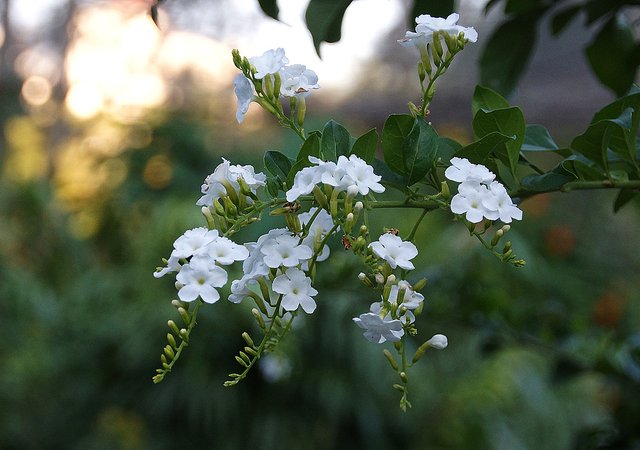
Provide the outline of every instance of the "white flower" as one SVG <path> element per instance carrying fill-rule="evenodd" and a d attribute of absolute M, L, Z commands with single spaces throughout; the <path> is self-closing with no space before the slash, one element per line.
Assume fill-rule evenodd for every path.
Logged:
<path fill-rule="evenodd" d="M 243 276 L 241 279 L 233 281 L 230 287 L 231 293 L 228 298 L 228 300 L 234 303 L 239 303 L 245 298 L 252 293 L 251 289 L 249 288 L 249 284 L 255 285 L 258 283 L 256 279 L 252 277 L 248 276 Z"/>
<path fill-rule="evenodd" d="M 448 340 L 446 336 L 441 334 L 436 334 L 427 341 L 428 344 L 432 347 L 436 349 L 443 349 L 447 347 L 448 345 Z"/>
<path fill-rule="evenodd" d="M 457 194 L 452 198 L 450 206 L 452 212 L 456 214 L 465 214 L 466 219 L 470 222 L 475 223 L 480 223 L 485 216 L 490 220 L 494 220 L 498 217 L 483 205 L 491 194 L 486 185 L 475 182 L 465 182 L 460 184 Z"/>
<path fill-rule="evenodd" d="M 351 188 L 363 195 L 367 195 L 370 190 L 379 193 L 384 192 L 385 188 L 379 183 L 381 176 L 375 174 L 372 167 L 356 155 L 350 155 L 349 158 L 341 155 L 338 160 L 334 174 L 335 186 L 337 186 L 342 190 L 348 190 Z"/>
<path fill-rule="evenodd" d="M 306 66 L 299 64 L 294 64 L 281 68 L 280 73 L 282 81 L 280 92 L 284 97 L 305 97 L 309 94 L 311 89 L 319 89 L 317 74 L 314 71 L 306 68 Z"/>
<path fill-rule="evenodd" d="M 408 310 L 396 318 L 402 323 L 415 323 L 415 316 L 412 311 Z M 370 312 L 375 314 L 380 315 L 383 305 L 383 301 L 379 302 L 375 302 L 370 305 Z M 393 318 L 390 312 L 384 317 L 384 320 L 392 320 Z"/>
<path fill-rule="evenodd" d="M 391 287 L 391 289 L 388 300 L 390 302 L 396 304 L 398 303 L 398 295 L 401 290 L 404 290 L 404 294 L 401 306 L 405 307 L 409 309 L 415 309 L 419 307 L 424 300 L 424 296 L 421 294 L 413 290 L 407 281 L 401 280 L 398 284 Z"/>
<path fill-rule="evenodd" d="M 464 27 L 457 24 L 460 16 L 456 13 L 452 13 L 447 18 L 433 17 L 429 15 L 421 15 L 416 18 L 417 25 L 415 32 L 407 31 L 404 39 L 398 40 L 399 43 L 406 46 L 414 45 L 419 48 L 433 41 L 433 36 L 434 32 L 444 32 L 456 38 L 462 32 L 467 40 L 471 42 L 476 42 L 478 35 L 476 31 L 473 27 Z"/>
<path fill-rule="evenodd" d="M 466 158 L 461 158 L 455 157 L 451 159 L 451 166 L 445 170 L 445 176 L 450 180 L 457 182 L 465 182 L 472 181 L 486 184 L 490 183 L 495 179 L 495 175 L 489 169 L 482 165 L 470 163 Z"/>
<path fill-rule="evenodd" d="M 502 184 L 494 180 L 489 186 L 489 191 L 491 195 L 484 198 L 483 201 L 483 205 L 498 217 L 492 220 L 500 219 L 503 223 L 510 223 L 512 219 L 521 220 L 523 212 L 515 205 Z"/>
<path fill-rule="evenodd" d="M 311 248 L 303 244 L 299 244 L 299 238 L 286 234 L 275 237 L 265 242 L 260 250 L 264 256 L 264 263 L 271 268 L 277 268 L 281 266 L 288 267 L 292 267 L 296 266 L 302 262 L 309 259 L 313 256 L 313 252 Z"/>
<path fill-rule="evenodd" d="M 293 185 L 286 193 L 287 201 L 291 202 L 295 201 L 298 197 L 311 193 L 315 185 L 320 182 L 322 173 L 318 166 L 312 166 L 310 167 L 306 167 L 296 173 L 294 177 Z"/>
<path fill-rule="evenodd" d="M 256 79 L 262 79 L 267 75 L 276 73 L 289 62 L 288 58 L 285 56 L 285 52 L 283 48 L 278 48 L 266 51 L 262 55 L 249 58 L 250 63 L 255 67 L 257 71 L 255 75 L 254 75 Z"/>
<path fill-rule="evenodd" d="M 196 300 L 199 296 L 205 303 L 214 303 L 220 299 L 218 291 L 214 288 L 224 286 L 227 281 L 227 274 L 225 270 L 215 265 L 207 256 L 201 255 L 193 257 L 190 262 L 182 267 L 176 278 L 182 286 L 177 293 L 180 300 L 190 302 Z"/>
<path fill-rule="evenodd" d="M 276 228 L 261 236 L 256 243 L 246 243 L 245 245 L 249 251 L 249 257 L 243 261 L 243 269 L 244 277 L 251 278 L 256 278 L 262 276 L 266 276 L 269 272 L 269 267 L 264 262 L 264 255 L 261 250 L 263 245 L 270 240 L 274 239 L 278 236 L 291 234 L 286 228 Z"/>
<path fill-rule="evenodd" d="M 241 245 L 236 244 L 228 238 L 219 236 L 218 238 L 206 245 L 203 250 L 213 261 L 223 265 L 229 265 L 236 261 L 244 261 L 249 256 L 249 252 L 247 248 Z"/>
<path fill-rule="evenodd" d="M 285 273 L 278 276 L 273 280 L 272 287 L 273 291 L 283 295 L 281 303 L 282 307 L 287 311 L 295 311 L 300 305 L 307 314 L 313 313 L 316 308 L 316 303 L 312 297 L 318 293 L 311 285 L 311 279 L 307 277 L 304 272 L 297 268 L 288 268 Z"/>
<path fill-rule="evenodd" d="M 322 240 L 333 227 L 333 221 L 329 213 L 324 210 L 320 210 L 317 215 L 309 230 L 309 234 L 303 239 L 303 244 L 317 251 L 317 248 Z M 317 209 L 316 207 L 312 207 L 309 211 L 298 215 L 301 225 L 306 226 L 312 216 L 316 213 Z M 319 262 L 326 260 L 330 254 L 330 248 L 325 244 L 322 250 L 315 260 Z"/>
<path fill-rule="evenodd" d="M 374 313 L 361 314 L 358 318 L 353 318 L 353 321 L 361 328 L 367 330 L 363 333 L 365 338 L 371 342 L 378 343 L 383 343 L 386 341 L 395 342 L 399 341 L 404 334 L 402 323 L 398 320 L 384 320 L 378 315 Z"/>
<path fill-rule="evenodd" d="M 237 109 L 236 118 L 238 123 L 242 123 L 244 119 L 244 116 L 247 112 L 254 95 L 253 86 L 250 80 L 246 78 L 243 74 L 238 74 L 234 80 L 234 89 L 237 99 Z"/>
<path fill-rule="evenodd" d="M 218 238 L 218 230 L 209 230 L 203 227 L 199 227 L 187 231 L 174 242 L 174 250 L 171 255 L 177 258 L 187 258 L 195 254 L 214 240 Z"/>
<path fill-rule="evenodd" d="M 167 266 L 163 268 L 159 268 L 153 274 L 156 279 L 162 277 L 168 273 L 174 272 L 178 272 L 182 267 L 178 260 L 181 258 L 176 257 L 173 252 L 167 261 Z"/>
<path fill-rule="evenodd" d="M 383 259 L 394 269 L 398 266 L 404 269 L 410 270 L 414 270 L 414 265 L 409 261 L 419 254 L 416 246 L 410 242 L 405 242 L 399 237 L 392 234 L 386 233 L 381 235 L 378 241 L 373 242 L 368 246 L 373 250 L 374 254 Z"/>
<path fill-rule="evenodd" d="M 230 190 L 240 192 L 239 178 L 243 178 L 254 194 L 257 188 L 266 184 L 266 176 L 262 173 L 256 173 L 254 168 L 249 165 L 232 165 L 226 159 L 222 158 L 222 163 L 217 166 L 211 174 L 206 177 L 204 183 L 201 188 L 201 191 L 204 195 L 195 203 L 199 206 L 213 206 L 213 201 L 224 196 L 228 195 Z"/>

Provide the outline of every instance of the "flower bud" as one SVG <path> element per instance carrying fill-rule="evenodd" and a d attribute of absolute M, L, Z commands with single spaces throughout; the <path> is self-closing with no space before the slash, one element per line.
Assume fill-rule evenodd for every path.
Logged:
<path fill-rule="evenodd" d="M 212 214 L 208 206 L 204 206 L 200 209 L 205 218 L 209 229 L 214 229 L 215 227 L 215 223 Z"/>
<path fill-rule="evenodd" d="M 299 127 L 303 128 L 306 112 L 306 103 L 304 97 L 300 96 L 297 100 L 297 108 L 296 121 Z"/>
<path fill-rule="evenodd" d="M 178 347 L 177 343 L 172 333 L 167 333 L 167 340 L 173 349 L 177 349 Z"/>
<path fill-rule="evenodd" d="M 179 334 L 179 330 L 176 324 L 173 320 L 169 320 L 167 323 L 167 324 L 171 331 L 177 335 Z"/>
<path fill-rule="evenodd" d="M 366 286 L 372 288 L 374 287 L 374 285 L 371 280 L 365 273 L 361 272 L 358 276 L 359 280 Z"/>
<path fill-rule="evenodd" d="M 422 289 L 426 286 L 427 282 L 427 278 L 423 278 L 414 284 L 413 289 L 414 291 L 418 291 Z"/>
<path fill-rule="evenodd" d="M 242 59 L 238 50 L 233 48 L 232 53 L 232 57 L 234 65 L 240 70 L 242 70 L 243 69 L 242 64 Z"/>
<path fill-rule="evenodd" d="M 406 373 L 403 371 L 399 373 L 399 375 L 402 381 L 406 384 L 408 381 L 408 379 Z"/>
<path fill-rule="evenodd" d="M 266 326 L 263 318 L 258 309 L 254 308 L 251 311 L 251 312 L 255 319 L 261 329 L 265 330 Z"/>
<path fill-rule="evenodd" d="M 441 64 L 443 53 L 441 38 L 442 33 L 434 32 L 433 35 L 433 41 L 432 48 L 433 50 L 432 55 L 435 65 L 438 66 Z"/>
<path fill-rule="evenodd" d="M 384 275 L 383 275 L 380 273 L 376 273 L 375 275 L 375 279 L 378 284 L 383 284 L 385 280 Z"/>
<path fill-rule="evenodd" d="M 175 353 L 171 347 L 172 346 L 166 345 L 164 348 L 164 352 L 167 357 L 171 360 L 174 359 L 175 355 Z"/>
<path fill-rule="evenodd" d="M 512 245 L 511 241 L 507 241 L 503 249 L 503 254 L 505 254 L 511 250 Z"/>
<path fill-rule="evenodd" d="M 438 349 L 443 349 L 447 347 L 448 345 L 448 340 L 446 336 L 441 334 L 436 334 L 426 342 L 432 347 Z"/>
<path fill-rule="evenodd" d="M 189 339 L 189 335 L 186 329 L 182 328 L 180 330 L 180 338 L 188 344 Z"/>
<path fill-rule="evenodd" d="M 224 206 L 225 213 L 226 211 L 225 217 L 235 218 L 238 214 L 238 211 L 236 206 L 231 200 L 229 197 L 224 197 L 222 198 Z"/>
<path fill-rule="evenodd" d="M 492 247 L 498 244 L 499 241 L 504 234 L 503 230 L 502 229 L 498 229 L 500 230 L 497 230 L 493 238 L 492 237 L 491 245 Z"/>
<path fill-rule="evenodd" d="M 418 64 L 418 73 L 419 79 L 421 83 L 424 82 L 424 81 L 426 77 L 426 72 L 424 64 L 423 65 L 422 61 L 419 61 Z"/>
<path fill-rule="evenodd" d="M 248 346 L 253 347 L 255 347 L 255 343 L 247 332 L 243 332 L 242 335 L 242 337 L 248 345 Z"/>
<path fill-rule="evenodd" d="M 318 204 L 322 209 L 326 209 L 328 206 L 328 201 L 327 197 L 317 185 L 313 187 L 313 194 L 315 199 Z"/>
<path fill-rule="evenodd" d="M 178 312 L 182 319 L 185 324 L 185 325 L 189 325 L 191 318 L 187 312 L 184 308 L 180 307 L 179 309 L 178 307 Z"/>
<path fill-rule="evenodd" d="M 274 73 L 274 94 L 276 98 L 280 95 L 280 91 L 282 82 L 281 77 L 279 72 Z"/>
<path fill-rule="evenodd" d="M 213 201 L 213 205 L 215 213 L 220 216 L 224 217 L 225 215 L 225 211 L 222 205 L 220 204 L 219 199 L 217 199 Z"/>
<path fill-rule="evenodd" d="M 449 187 L 447 182 L 446 181 L 442 181 L 441 184 L 441 195 L 446 199 L 450 198 L 451 196 Z"/>
<path fill-rule="evenodd" d="M 364 208 L 363 202 L 361 201 L 359 201 L 355 203 L 353 209 L 354 207 L 354 212 L 358 213 L 359 212 Z"/>
<path fill-rule="evenodd" d="M 383 353 L 385 357 L 388 361 L 392 368 L 392 369 L 398 371 L 399 367 L 397 362 L 389 350 L 385 349 L 384 348 Z"/>
<path fill-rule="evenodd" d="M 396 276 L 393 274 L 392 274 L 388 276 L 386 281 L 387 281 L 388 284 L 392 284 L 395 283 L 396 279 Z"/>

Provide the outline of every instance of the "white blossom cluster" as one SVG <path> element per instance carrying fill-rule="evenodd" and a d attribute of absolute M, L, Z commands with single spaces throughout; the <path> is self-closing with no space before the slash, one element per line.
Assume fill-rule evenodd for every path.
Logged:
<path fill-rule="evenodd" d="M 294 64 L 288 65 L 289 61 L 283 48 L 269 50 L 259 56 L 249 58 L 249 62 L 256 70 L 254 76 L 258 81 L 269 77 L 272 84 L 276 73 L 280 79 L 280 88 L 279 95 L 283 97 L 294 97 L 298 99 L 303 99 L 310 94 L 310 90 L 319 88 L 317 73 L 301 64 Z M 254 98 L 254 88 L 251 80 L 241 73 L 234 78 L 234 91 L 237 97 L 238 105 L 236 116 L 238 123 L 242 122 L 251 102 Z"/>
<path fill-rule="evenodd" d="M 415 19 L 417 24 L 415 32 L 411 31 L 407 31 L 404 39 L 398 40 L 401 45 L 408 46 L 414 46 L 419 49 L 426 49 L 427 44 L 433 43 L 434 38 L 434 33 L 438 32 L 445 33 L 453 37 L 457 37 L 461 32 L 467 40 L 471 42 L 476 42 L 478 37 L 476 30 L 472 27 L 464 27 L 457 24 L 460 16 L 456 13 L 452 13 L 447 18 L 433 17 L 429 15 L 420 15 Z"/>
<path fill-rule="evenodd" d="M 256 173 L 252 165 L 232 165 L 226 159 L 222 158 L 222 163 L 216 167 L 213 173 L 207 176 L 202 184 L 201 191 L 203 195 L 196 203 L 199 206 L 213 207 L 214 201 L 220 198 L 227 196 L 235 197 L 243 195 L 239 180 L 242 179 L 244 184 L 248 187 L 251 193 L 256 194 L 256 190 L 266 184 L 266 176 L 262 173 Z"/>
<path fill-rule="evenodd" d="M 366 195 L 371 191 L 378 193 L 384 192 L 384 187 L 379 183 L 381 176 L 375 174 L 372 167 L 356 155 L 345 156 L 341 155 L 336 163 L 323 161 L 310 155 L 309 160 L 313 165 L 302 169 L 295 175 L 293 185 L 286 193 L 287 201 L 292 202 L 301 196 L 311 193 L 317 184 L 322 183 L 331 186 L 339 191 L 346 191 L 352 195 L 360 194 Z"/>
<path fill-rule="evenodd" d="M 512 219 L 522 220 L 522 211 L 515 205 L 502 184 L 495 180 L 495 175 L 489 169 L 482 165 L 470 163 L 467 159 L 454 157 L 451 161 L 451 166 L 446 169 L 445 176 L 452 181 L 459 182 L 458 193 L 452 198 L 450 207 L 452 212 L 456 214 L 464 214 L 468 222 L 479 223 L 485 218 L 492 221 L 500 219 L 503 223 L 511 223 Z"/>

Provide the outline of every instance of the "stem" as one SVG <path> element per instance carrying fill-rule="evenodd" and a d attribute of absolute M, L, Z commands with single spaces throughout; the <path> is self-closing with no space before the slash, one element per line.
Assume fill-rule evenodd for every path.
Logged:
<path fill-rule="evenodd" d="M 582 181 L 578 180 L 565 183 L 564 185 L 558 188 L 540 191 L 534 191 L 522 190 L 509 194 L 513 197 L 518 197 L 522 199 L 545 193 L 556 192 L 568 192 L 576 190 L 612 189 L 640 189 L 640 180 L 618 181 L 605 180 L 593 181 Z"/>
<path fill-rule="evenodd" d="M 406 240 L 409 241 L 413 241 L 414 238 L 418 228 L 420 224 L 426 215 L 429 211 L 428 209 L 424 209 L 422 213 L 416 222 L 412 230 L 409 235 L 408 235 Z"/>
<path fill-rule="evenodd" d="M 331 229 L 325 236 L 321 242 L 320 246 L 318 251 L 314 253 L 310 263 L 309 264 L 307 272 L 311 273 L 312 270 L 316 262 L 318 256 L 322 251 L 328 239 L 337 229 L 339 225 L 340 224 L 335 224 Z"/>
<path fill-rule="evenodd" d="M 276 321 L 275 319 L 278 315 L 283 296 L 283 294 L 280 294 L 274 310 L 273 316 L 269 317 L 271 320 L 270 326 L 265 333 L 259 345 L 256 349 L 256 355 L 253 356 L 245 368 L 245 370 L 232 380 L 226 381 L 223 385 L 227 387 L 233 386 L 245 378 L 255 364 L 260 358 L 268 340 L 271 336 Z M 289 330 L 292 322 L 295 315 L 293 315 L 286 327 L 285 332 Z"/>
<path fill-rule="evenodd" d="M 369 207 L 373 209 L 382 208 L 414 208 L 427 210 L 429 211 L 438 209 L 443 205 L 435 200 L 429 199 L 418 200 L 414 199 L 407 199 L 403 201 L 376 201 L 369 204 Z"/>

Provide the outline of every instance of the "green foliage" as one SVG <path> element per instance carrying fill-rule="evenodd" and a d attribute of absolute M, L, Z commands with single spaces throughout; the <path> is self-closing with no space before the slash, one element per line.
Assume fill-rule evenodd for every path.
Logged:
<path fill-rule="evenodd" d="M 341 29 L 343 17 L 346 10 L 353 0 L 311 0 L 305 12 L 305 19 L 309 30 L 312 36 L 316 52 L 320 55 L 320 44 L 323 42 L 333 43 L 339 41 L 341 37 Z"/>
<path fill-rule="evenodd" d="M 270 17 L 278 21 L 279 9 L 277 4 L 277 0 L 258 0 L 260 8 Z"/>
<path fill-rule="evenodd" d="M 326 160 L 337 161 L 338 157 L 343 155 L 348 157 L 351 147 L 351 135 L 343 126 L 332 120 L 330 120 L 324 127 L 320 144 L 320 151 Z"/>
<path fill-rule="evenodd" d="M 378 142 L 378 136 L 377 129 L 373 128 L 358 138 L 356 139 L 351 150 L 351 154 L 353 154 L 364 160 L 365 162 L 370 163 L 374 160 L 377 146 Z"/>
<path fill-rule="evenodd" d="M 434 17 L 446 17 L 454 12 L 455 4 L 455 0 L 414 0 L 413 5 L 407 18 L 407 21 L 410 27 L 415 25 L 415 18 L 420 15 L 424 14 L 428 14 Z"/>

